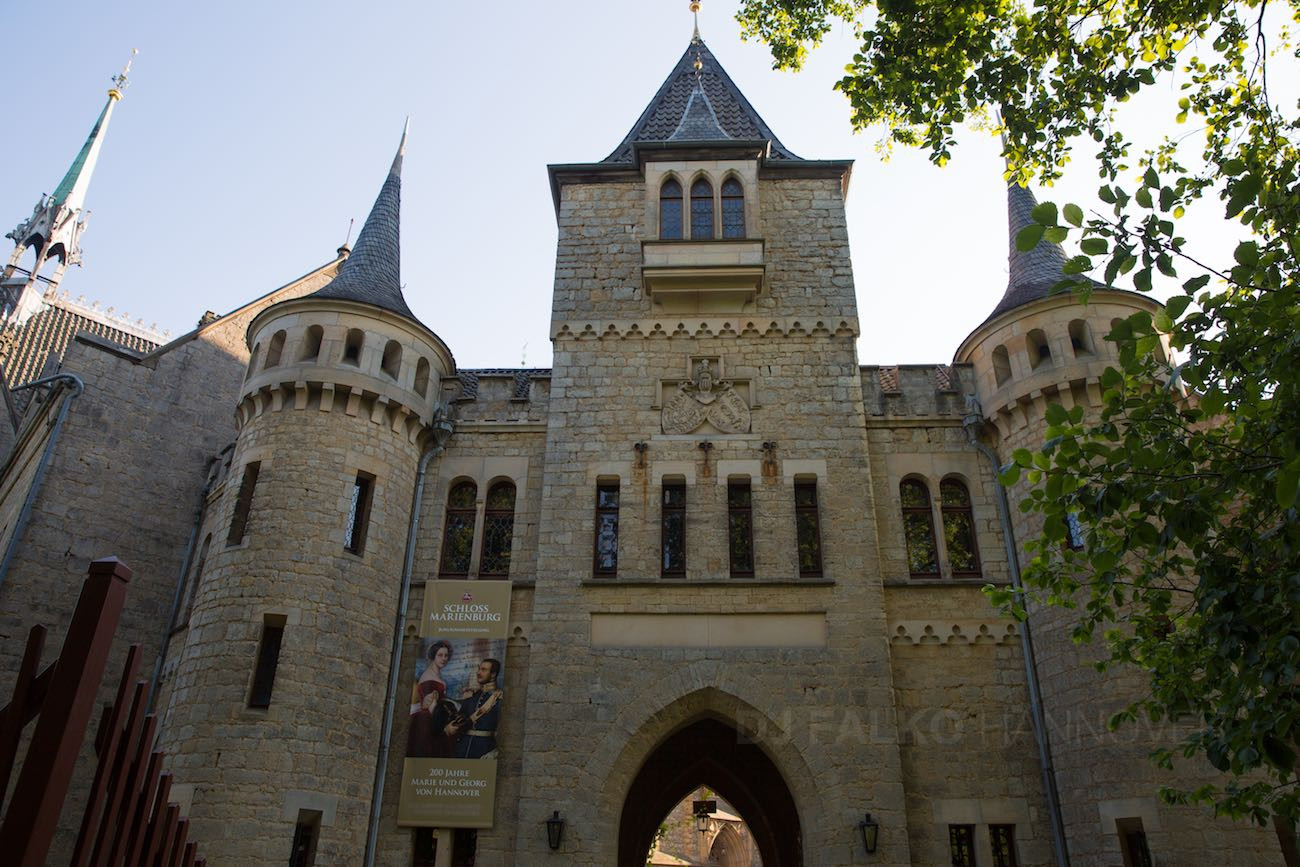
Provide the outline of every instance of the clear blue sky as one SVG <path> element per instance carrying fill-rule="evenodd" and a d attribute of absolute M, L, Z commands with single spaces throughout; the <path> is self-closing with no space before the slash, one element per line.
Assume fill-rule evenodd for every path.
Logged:
<path fill-rule="evenodd" d="M 2 5 L 9 87 L 6 134 L 0 138 L 0 224 L 5 232 L 29 213 L 38 196 L 56 186 L 102 107 L 106 88 L 133 46 L 140 49 L 125 100 L 118 105 L 87 201 L 94 214 L 83 242 L 85 265 L 66 276 L 62 287 L 181 334 L 206 310 L 225 312 L 330 260 L 352 218 L 363 221 L 394 152 L 406 114 L 413 118 L 403 188 L 403 280 L 414 311 L 448 342 L 462 367 L 550 365 L 548 330 L 556 232 L 546 164 L 600 160 L 621 140 L 688 44 L 692 28 L 686 0 L 611 0 L 601 3 L 264 2 L 74 2 Z M 855 159 L 848 214 L 862 329 L 859 352 L 862 363 L 947 362 L 961 339 L 988 314 L 1006 287 L 1006 207 L 997 148 L 989 135 L 967 134 L 948 168 L 932 168 L 920 152 L 899 152 L 883 163 L 874 149 L 880 131 L 851 134 L 846 100 L 830 88 L 855 46 L 850 33 L 835 34 L 799 75 L 773 72 L 764 46 L 739 40 L 734 0 L 705 0 L 700 29 L 714 54 L 783 142 L 802 157 Z M 1081 170 L 1051 197 L 1078 200 L 1096 188 L 1095 174 Z"/>

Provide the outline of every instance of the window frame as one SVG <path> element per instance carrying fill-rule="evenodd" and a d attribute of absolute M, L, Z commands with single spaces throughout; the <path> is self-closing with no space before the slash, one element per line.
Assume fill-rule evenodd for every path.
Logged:
<path fill-rule="evenodd" d="M 824 577 L 825 566 L 824 561 L 824 550 L 820 522 L 820 501 L 818 495 L 818 480 L 814 478 L 803 478 L 795 477 L 792 491 L 794 506 L 796 553 L 796 564 L 799 578 L 819 578 Z M 815 566 L 805 569 L 801 550 L 803 545 L 801 516 L 812 516 L 813 542 L 816 562 Z M 799 494 L 801 490 L 812 490 L 812 505 L 801 505 Z"/>
<path fill-rule="evenodd" d="M 752 479 L 746 478 L 727 479 L 727 528 L 729 573 L 731 578 L 752 578 L 756 574 L 754 542 L 753 498 Z M 742 517 L 744 526 L 740 531 L 744 536 L 744 541 L 749 553 L 749 569 L 737 568 L 735 543 L 737 530 L 735 519 L 738 515 Z M 732 490 L 744 490 L 746 497 L 745 505 L 736 505 L 733 501 Z"/>
<path fill-rule="evenodd" d="M 512 563 L 512 555 L 514 520 L 518 502 L 518 487 L 512 479 L 498 479 L 490 484 L 484 499 L 483 520 L 483 530 L 479 548 L 479 577 L 504 578 L 509 576 Z M 505 570 L 490 570 L 488 566 L 489 560 L 489 521 L 493 519 L 508 517 L 510 522 L 504 553 Z M 509 509 L 492 507 L 493 493 L 505 485 L 511 488 L 511 505 Z"/>
<path fill-rule="evenodd" d="M 733 174 L 728 174 L 723 180 L 719 187 L 721 237 L 725 240 L 740 240 L 747 238 L 744 185 L 738 177 Z M 739 226 L 738 233 L 730 232 L 728 226 L 728 216 L 734 207 L 739 218 Z M 728 185 L 732 185 L 739 190 L 738 194 L 728 194 Z"/>
<path fill-rule="evenodd" d="M 946 560 L 952 578 L 983 578 L 982 565 L 978 542 L 978 535 L 973 510 L 973 499 L 968 485 L 965 480 L 955 475 L 950 475 L 943 478 L 940 482 L 939 506 L 940 510 L 940 525 L 944 531 L 942 535 L 943 542 L 942 555 Z M 974 560 L 973 569 L 957 570 L 948 543 L 948 515 L 958 516 L 965 515 L 968 521 L 970 550 Z M 965 494 L 965 506 L 950 506 L 946 503 L 943 493 L 944 485 L 958 485 Z"/>
<path fill-rule="evenodd" d="M 453 481 L 449 487 L 445 501 L 444 522 L 439 555 L 438 578 L 468 578 L 473 566 L 474 537 L 477 527 L 477 507 L 478 485 L 473 479 L 460 478 Z M 448 559 L 450 547 L 448 543 L 448 534 L 451 529 L 452 517 L 465 517 L 469 519 L 468 529 L 470 541 L 464 571 L 449 569 Z M 468 485 L 472 490 L 471 504 L 467 506 L 452 506 L 452 495 Z"/>
<path fill-rule="evenodd" d="M 593 536 L 593 577 L 615 578 L 618 572 L 620 520 L 619 515 L 621 501 L 620 480 L 598 481 L 596 487 L 594 505 Z M 613 515 L 613 567 L 603 568 L 600 561 L 600 539 L 602 524 L 602 516 Z M 602 506 L 601 492 L 614 493 L 614 502 L 612 506 Z"/>
<path fill-rule="evenodd" d="M 977 867 L 975 824 L 948 824 L 948 841 L 952 867 Z"/>
<path fill-rule="evenodd" d="M 706 175 L 700 174 L 692 180 L 688 191 L 685 191 L 689 205 L 689 236 L 691 241 L 714 240 L 717 236 L 717 219 L 714 184 Z M 696 202 L 701 204 L 699 232 L 697 233 Z M 697 188 L 702 184 L 707 190 L 707 194 L 697 194 Z M 707 210 L 708 226 L 703 225 L 705 207 Z"/>
<path fill-rule="evenodd" d="M 675 176 L 670 175 L 661 182 L 659 189 L 659 206 L 658 239 L 663 240 L 684 240 L 686 236 L 687 221 L 686 216 L 686 203 L 685 189 L 679 179 Z M 665 232 L 665 201 L 677 203 L 677 226 L 675 232 Z M 677 196 L 665 196 L 664 191 L 670 184 L 675 185 Z"/>
<path fill-rule="evenodd" d="M 284 615 L 264 614 L 247 701 L 247 707 L 252 710 L 268 710 L 272 700 L 279 659 L 282 653 L 284 636 L 287 619 Z"/>
<path fill-rule="evenodd" d="M 660 577 L 668 579 L 684 579 L 687 575 L 687 486 L 684 478 L 676 477 L 665 477 L 661 482 L 660 509 Z M 670 517 L 680 521 L 680 550 L 676 552 L 680 563 L 680 568 L 670 569 L 668 565 L 670 537 L 669 525 Z M 670 492 L 680 493 L 680 504 L 669 505 Z"/>
<path fill-rule="evenodd" d="M 344 551 L 357 556 L 364 555 L 373 502 L 376 477 L 369 473 L 358 471 L 355 477 L 344 532 Z"/>
<path fill-rule="evenodd" d="M 226 548 L 242 545 L 246 537 L 262 461 L 249 461 L 245 464 L 232 515 L 226 541 Z"/>
<path fill-rule="evenodd" d="M 911 474 L 900 480 L 898 489 L 905 555 L 909 579 L 938 580 L 943 578 L 942 561 L 933 513 L 934 499 L 930 492 L 927 480 Z M 908 516 L 923 517 L 929 529 L 928 537 L 933 550 L 934 571 L 918 571 L 913 568 L 913 560 L 908 531 Z M 925 504 L 921 506 L 907 506 L 903 496 L 904 485 L 917 485 L 925 495 Z"/>

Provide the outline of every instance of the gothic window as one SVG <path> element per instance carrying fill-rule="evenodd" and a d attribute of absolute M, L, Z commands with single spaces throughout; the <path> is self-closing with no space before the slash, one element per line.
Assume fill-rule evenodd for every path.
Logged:
<path fill-rule="evenodd" d="M 948 825 L 951 860 L 952 867 L 976 867 L 974 825 Z"/>
<path fill-rule="evenodd" d="M 381 359 L 381 371 L 394 380 L 398 378 L 401 363 L 402 351 L 401 344 L 394 340 L 390 340 L 386 344 Z"/>
<path fill-rule="evenodd" d="M 280 364 L 281 358 L 286 337 L 286 331 L 280 330 L 274 334 L 268 347 L 266 362 L 264 366 L 267 368 L 274 367 Z"/>
<path fill-rule="evenodd" d="M 674 179 L 664 181 L 660 191 L 660 210 L 659 239 L 683 239 L 683 191 L 680 183 Z"/>
<path fill-rule="evenodd" d="M 1011 378 L 1011 369 L 1008 352 L 1004 345 L 999 345 L 993 350 L 992 357 L 992 363 L 996 386 L 1000 386 L 1006 382 Z"/>
<path fill-rule="evenodd" d="M 439 575 L 444 576 L 466 576 L 469 572 L 474 534 L 477 487 L 473 481 L 461 481 L 452 486 L 448 496 Z"/>
<path fill-rule="evenodd" d="M 1081 319 L 1075 319 L 1068 324 L 1068 331 L 1072 348 L 1075 356 L 1091 356 L 1095 353 L 1090 330 L 1086 322 Z"/>
<path fill-rule="evenodd" d="M 799 575 L 803 577 L 820 577 L 823 573 L 822 554 L 816 480 L 796 480 L 794 486 L 797 552 Z"/>
<path fill-rule="evenodd" d="M 1018 861 L 1015 843 L 1015 825 L 990 825 L 989 829 L 992 847 L 993 859 L 993 867 L 1018 867 Z"/>
<path fill-rule="evenodd" d="M 594 553 L 594 574 L 602 576 L 613 576 L 617 573 L 618 553 L 619 510 L 619 485 L 617 481 L 598 482 L 596 497 Z"/>
<path fill-rule="evenodd" d="M 300 354 L 300 361 L 314 361 L 318 359 L 323 339 L 323 327 L 318 325 L 313 325 L 308 327 L 305 333 Z"/>
<path fill-rule="evenodd" d="M 900 496 L 908 559 L 909 574 L 913 577 L 936 578 L 940 575 L 929 492 L 925 484 L 918 479 L 906 479 L 900 485 Z"/>
<path fill-rule="evenodd" d="M 251 507 L 260 470 L 260 462 L 251 462 L 245 466 L 238 493 L 227 540 L 227 546 L 242 544 L 251 511 Z"/>
<path fill-rule="evenodd" d="M 691 184 L 690 195 L 690 232 L 692 240 L 705 240 L 714 238 L 714 208 L 713 189 L 709 181 L 703 178 L 699 178 Z"/>
<path fill-rule="evenodd" d="M 355 478 L 351 494 L 347 523 L 345 529 L 344 549 L 353 554 L 363 554 L 373 498 L 375 476 L 360 471 Z"/>
<path fill-rule="evenodd" d="M 364 339 L 364 332 L 359 329 L 349 329 L 346 334 L 342 359 L 342 363 L 354 366 L 359 366 Z"/>
<path fill-rule="evenodd" d="M 420 357 L 417 363 L 413 385 L 414 391 L 422 397 L 427 396 L 428 387 L 430 375 L 430 366 L 427 359 Z"/>
<path fill-rule="evenodd" d="M 516 488 L 512 482 L 502 481 L 490 486 L 485 502 L 484 523 L 479 572 L 479 576 L 507 576 L 510 569 Z"/>
<path fill-rule="evenodd" d="M 286 620 L 284 615 L 265 614 L 248 703 L 249 708 L 264 709 L 269 707 L 281 648 Z"/>
<path fill-rule="evenodd" d="M 970 577 L 981 574 L 969 491 L 961 481 L 947 478 L 940 483 L 941 510 L 945 545 L 950 565 L 954 576 Z"/>
<path fill-rule="evenodd" d="M 661 530 L 661 577 L 684 577 L 686 572 L 686 489 L 684 480 L 669 481 L 665 478 L 662 489 Z"/>
<path fill-rule="evenodd" d="M 1052 360 L 1050 347 L 1044 332 L 1040 329 L 1032 329 L 1026 337 L 1026 347 L 1032 370 L 1043 364 L 1050 364 Z"/>
<path fill-rule="evenodd" d="M 742 184 L 732 176 L 724 181 L 721 188 L 722 206 L 722 238 L 745 238 L 744 195 Z"/>
<path fill-rule="evenodd" d="M 754 571 L 752 490 L 750 479 L 728 481 L 728 532 L 730 573 L 732 577 L 753 577 Z"/>

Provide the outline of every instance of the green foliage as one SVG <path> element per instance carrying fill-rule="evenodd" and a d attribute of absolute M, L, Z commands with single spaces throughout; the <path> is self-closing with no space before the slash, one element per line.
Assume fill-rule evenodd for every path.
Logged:
<path fill-rule="evenodd" d="M 1297 109 L 1269 99 L 1270 44 L 1264 2 L 1082 0 L 745 0 L 738 16 L 745 34 L 768 42 L 777 67 L 796 68 L 838 18 L 853 27 L 863 42 L 837 87 L 848 96 L 856 128 L 884 122 L 895 142 L 926 148 L 936 165 L 950 159 L 957 124 L 996 115 L 1011 181 L 1053 180 L 1081 141 L 1096 149 L 1102 182 L 1092 206 L 1041 204 L 1014 242 L 1021 250 L 1075 236 L 1080 252 L 1065 268 L 1112 286 L 1124 278 L 1143 293 L 1158 286 L 1175 290 L 1155 315 L 1139 313 L 1117 323 L 1107 338 L 1119 347 L 1119 362 L 1101 377 L 1102 408 L 1085 419 L 1081 408 L 1049 410 L 1046 447 L 1037 452 L 1017 451 L 1001 475 L 1004 485 L 1024 485 L 1023 509 L 1040 515 L 1044 529 L 1024 575 L 1031 595 L 1043 602 L 1074 608 L 1076 640 L 1106 642 L 1106 665 L 1131 665 L 1148 672 L 1150 691 L 1112 721 L 1121 726 L 1140 716 L 1196 722 L 1195 733 L 1153 757 L 1163 766 L 1199 757 L 1229 775 L 1227 784 L 1164 792 L 1169 801 L 1213 804 L 1222 812 L 1263 822 L 1271 813 L 1300 819 L 1296 756 L 1300 748 L 1300 396 L 1300 157 Z M 1138 153 L 1117 121 L 1117 107 L 1147 88 L 1172 95 L 1171 121 L 1199 125 L 1200 151 L 1193 159 L 1172 138 Z M 1190 206 L 1218 197 L 1226 224 L 1241 234 L 1229 262 L 1190 251 L 1177 226 Z M 1069 520 L 1077 519 L 1087 538 L 1082 551 L 1065 546 Z M 1013 594 L 992 590 L 994 601 L 1025 615 Z M 1280 16 L 1297 17 L 1297 0 L 1272 6 Z M 1164 360 L 1166 344 L 1179 354 L 1176 367 Z M 1284 42 L 1282 49 L 1293 62 L 1298 49 Z"/>

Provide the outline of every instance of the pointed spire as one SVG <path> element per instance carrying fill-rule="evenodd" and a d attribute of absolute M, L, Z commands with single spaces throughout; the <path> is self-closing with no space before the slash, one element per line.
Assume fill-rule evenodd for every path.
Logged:
<path fill-rule="evenodd" d="M 669 141 L 720 141 L 732 138 L 721 128 L 716 114 L 697 76 L 696 86 L 691 93 L 679 124 L 673 134 L 669 137 Z"/>
<path fill-rule="evenodd" d="M 1047 296 L 1052 293 L 1053 288 L 1068 276 L 1063 271 L 1068 257 L 1059 244 L 1042 239 L 1031 251 L 1020 251 L 1014 241 L 1021 230 L 1034 223 L 1032 211 L 1038 203 L 1032 191 L 1013 181 L 1007 187 L 1008 209 L 1009 251 L 1008 263 L 1009 277 L 1006 292 L 988 318 L 991 319 L 1007 311 Z"/>
<path fill-rule="evenodd" d="M 71 210 L 79 210 L 84 207 L 86 195 L 114 106 L 123 97 L 123 92 L 129 84 L 128 75 L 138 49 L 132 49 L 132 53 L 121 73 L 111 79 L 115 85 L 107 91 L 107 101 L 82 148 L 50 199 L 53 204 L 65 206 Z"/>
<path fill-rule="evenodd" d="M 691 0 L 690 4 L 690 10 L 693 14 L 694 24 L 692 42 L 697 43 L 702 42 L 698 24 L 698 17 L 701 4 L 699 0 Z"/>
<path fill-rule="evenodd" d="M 348 300 L 373 305 L 418 321 L 405 301 L 400 284 L 400 202 L 401 172 L 409 128 L 408 118 L 397 153 L 377 198 L 350 254 L 333 280 L 315 293 L 314 297 Z"/>

